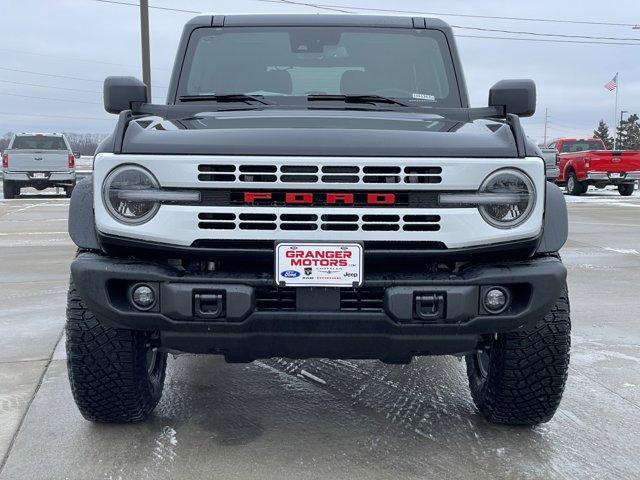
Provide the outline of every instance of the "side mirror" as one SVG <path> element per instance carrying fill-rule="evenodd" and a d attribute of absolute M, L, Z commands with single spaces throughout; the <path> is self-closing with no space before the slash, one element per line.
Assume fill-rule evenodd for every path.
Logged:
<path fill-rule="evenodd" d="M 148 100 L 147 89 L 146 85 L 135 77 L 119 76 L 110 76 L 105 79 L 103 89 L 104 107 L 107 112 L 117 114 L 123 111 L 131 108 L 131 102 L 137 102 L 146 103 Z"/>
<path fill-rule="evenodd" d="M 523 117 L 530 117 L 535 113 L 536 107 L 536 87 L 533 80 L 525 79 L 519 80 L 503 80 L 498 82 L 490 88 L 489 97 L 489 106 L 496 107 L 504 106 L 506 114 L 514 114 Z"/>

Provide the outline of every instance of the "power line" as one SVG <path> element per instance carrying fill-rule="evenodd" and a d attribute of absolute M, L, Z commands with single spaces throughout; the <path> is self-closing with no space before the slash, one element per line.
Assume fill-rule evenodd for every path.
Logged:
<path fill-rule="evenodd" d="M 317 3 L 311 5 L 313 6 L 320 7 L 343 8 L 352 10 L 391 13 L 398 13 L 424 15 L 449 16 L 451 17 L 472 18 L 497 20 L 524 21 L 574 24 L 591 25 L 632 27 L 639 25 L 636 23 L 601 22 L 582 20 L 564 20 L 547 18 L 525 17 L 513 17 L 469 14 L 462 14 L 438 12 L 431 12 L 408 10 L 390 9 L 366 7 L 360 7 L 345 5 Z M 282 0 L 255 0 L 264 3 L 285 3 L 307 5 L 300 2 L 289 0 L 285 2 Z"/>
<path fill-rule="evenodd" d="M 624 26 L 635 27 L 637 24 L 628 24 L 608 22 L 598 22 L 574 20 L 565 20 L 519 17 L 509 17 L 463 14 L 456 14 L 437 12 L 422 12 L 406 10 L 388 9 L 314 3 L 290 0 L 253 0 L 264 3 L 272 3 L 303 6 L 321 9 L 328 9 L 345 13 L 354 13 L 344 9 L 360 11 L 365 11 L 395 13 L 448 16 L 470 18 L 492 19 L 526 21 L 611 26 Z M 549 39 L 545 42 L 558 43 L 598 44 L 609 45 L 640 45 L 640 40 L 640 38 L 626 37 L 628 38 L 588 36 L 518 31 L 491 29 L 455 25 L 451 26 L 455 28 L 524 35 L 555 37 L 612 40 L 619 40 L 623 42 L 595 42 L 565 41 Z M 456 35 L 456 37 L 501 40 L 542 41 L 537 39 L 471 35 Z M 152 6 L 148 8 L 198 14 L 203 12 L 190 10 Z M 139 6 L 139 4 L 113 0 L 92 0 L 97 2 L 131 6 Z M 639 43 L 627 43 L 623 41 L 635 41 Z"/>
<path fill-rule="evenodd" d="M 2 67 L 0 67 L 0 70 L 11 71 L 13 72 L 24 73 L 43 76 L 58 78 L 68 79 L 82 81 L 92 82 L 99 83 L 103 83 L 102 80 L 89 79 L 85 78 L 68 76 L 63 75 L 53 74 L 24 70 Z"/>
<path fill-rule="evenodd" d="M 48 53 L 33 52 L 29 51 L 15 50 L 0 48 L 0 51 L 10 52 L 15 53 L 28 55 L 43 56 L 45 57 L 62 59 L 68 61 L 73 61 L 86 62 L 106 65 L 117 66 L 132 68 L 139 68 L 139 65 L 122 64 L 120 63 L 108 62 L 84 58 L 72 57 L 67 57 L 60 55 L 52 55 Z M 161 68 L 157 67 L 153 69 L 162 70 L 168 70 L 165 68 Z"/>
<path fill-rule="evenodd" d="M 24 98 L 39 99 L 56 101 L 67 102 L 87 104 L 102 105 L 102 103 L 96 102 L 85 101 L 68 99 L 62 99 L 49 97 L 45 97 L 25 95 L 10 93 L 0 92 L 0 95 L 12 96 Z"/>
<path fill-rule="evenodd" d="M 91 79 L 54 74 L 17 69 L 2 67 L 0 67 L 0 70 L 23 73 L 58 78 L 68 79 L 82 81 L 99 83 L 102 84 L 104 80 Z M 154 88 L 161 88 L 165 89 L 168 87 L 164 86 L 154 85 Z"/>
<path fill-rule="evenodd" d="M 591 36 L 560 34 L 547 33 L 523 31 L 502 30 L 498 29 L 492 29 L 477 27 L 472 27 L 455 25 L 451 25 L 451 27 L 461 29 L 484 31 L 491 32 L 515 34 L 537 36 L 571 38 L 603 40 L 630 41 L 640 42 L 640 37 L 613 37 Z"/>
<path fill-rule="evenodd" d="M 352 13 L 347 10 L 369 11 L 374 12 L 397 13 L 427 15 L 448 16 L 452 17 L 518 21 L 575 24 L 608 26 L 637 27 L 639 23 L 628 23 L 604 22 L 581 20 L 566 20 L 546 18 L 526 17 L 514 17 L 498 16 L 433 12 L 365 7 L 318 3 L 312 3 L 290 0 L 253 0 L 263 3 L 274 3 L 296 5 L 322 9 L 330 9 L 346 13 Z M 149 5 L 149 9 L 154 9 L 186 13 L 199 14 L 204 13 L 200 11 Z M 91 0 L 96 2 L 139 7 L 139 3 L 135 3 L 113 0 Z"/>
<path fill-rule="evenodd" d="M 27 86 L 52 89 L 76 92 L 83 92 L 97 94 L 101 94 L 102 92 L 98 90 L 90 90 L 70 88 L 61 87 L 44 85 L 38 84 L 19 82 L 6 80 L 1 80 L 0 78 L 0 82 L 5 83 Z"/>
<path fill-rule="evenodd" d="M 351 14 L 353 14 L 353 12 L 346 10 L 334 7 L 322 6 L 314 4 L 309 3 L 299 2 L 288 0 L 279 0 L 281 1 L 276 3 L 282 3 L 302 6 L 306 6 L 322 10 L 326 10 L 336 12 Z"/>
<path fill-rule="evenodd" d="M 154 9 L 167 11 L 180 12 L 186 13 L 199 14 L 203 12 L 197 11 L 167 7 L 153 6 L 150 5 L 149 8 Z M 121 5 L 139 7 L 139 3 L 133 3 L 121 1 L 111 0 L 91 0 L 96 2 L 103 3 Z"/>
<path fill-rule="evenodd" d="M 578 44 L 612 45 L 640 46 L 640 43 L 616 42 L 608 42 L 571 40 L 551 39 L 529 38 L 507 37 L 474 35 L 456 34 L 455 38 L 470 38 L 483 39 L 504 40 L 523 41 L 538 42 L 555 43 Z"/>
<path fill-rule="evenodd" d="M 0 112 L 0 116 L 10 116 L 14 117 L 16 116 L 20 117 L 55 118 L 71 119 L 78 120 L 88 120 L 105 121 L 114 122 L 114 119 L 107 118 L 89 117 L 66 116 L 60 115 L 33 114 L 29 114 L 10 112 Z"/>

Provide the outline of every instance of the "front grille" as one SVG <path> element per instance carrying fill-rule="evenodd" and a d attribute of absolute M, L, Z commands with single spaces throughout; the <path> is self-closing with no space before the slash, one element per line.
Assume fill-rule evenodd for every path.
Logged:
<path fill-rule="evenodd" d="M 263 209 L 258 213 L 206 212 L 198 214 L 198 227 L 203 230 L 283 231 L 330 231 L 343 232 L 347 231 L 382 232 L 431 232 L 440 230 L 440 215 L 412 214 L 392 214 L 374 213 L 370 214 L 350 213 L 333 213 L 329 214 L 315 213 L 278 213 L 279 209 Z"/>
<path fill-rule="evenodd" d="M 268 287 L 259 287 L 255 289 L 256 301 L 256 311 L 292 311 L 296 310 L 296 291 L 292 288 Z"/>
<path fill-rule="evenodd" d="M 383 312 L 384 296 L 384 288 L 368 288 L 341 289 L 340 294 L 340 311 Z"/>
<path fill-rule="evenodd" d="M 288 164 L 284 165 L 268 164 L 230 163 L 226 164 L 199 164 L 198 169 L 198 180 L 207 183 L 230 183 L 272 184 L 276 183 L 287 184 L 350 184 L 437 184 L 442 182 L 442 168 L 435 166 L 408 165 L 403 167 L 395 165 L 331 165 L 304 165 Z"/>
<path fill-rule="evenodd" d="M 361 287 L 363 288 L 340 289 L 340 311 L 351 312 L 382 312 L 384 303 L 384 288 L 377 288 Z M 255 292 L 256 296 L 256 311 L 295 311 L 297 306 L 296 299 L 296 289 L 289 287 L 284 288 L 278 287 L 258 287 Z"/>

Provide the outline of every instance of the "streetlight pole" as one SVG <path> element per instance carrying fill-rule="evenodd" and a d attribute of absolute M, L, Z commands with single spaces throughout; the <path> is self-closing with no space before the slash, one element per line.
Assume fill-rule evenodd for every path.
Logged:
<path fill-rule="evenodd" d="M 141 33 L 142 70 L 143 82 L 147 87 L 148 97 L 148 101 L 151 102 L 151 83 L 150 60 L 149 24 L 149 11 L 148 0 L 140 0 L 140 11 Z"/>

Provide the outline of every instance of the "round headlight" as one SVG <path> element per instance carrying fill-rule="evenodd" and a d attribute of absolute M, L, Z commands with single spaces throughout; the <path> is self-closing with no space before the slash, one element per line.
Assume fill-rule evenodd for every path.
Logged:
<path fill-rule="evenodd" d="M 520 170 L 514 169 L 501 169 L 490 174 L 480 187 L 480 198 L 484 197 L 487 201 L 479 204 L 479 210 L 485 221 L 498 228 L 512 228 L 524 222 L 530 215 L 535 204 L 535 187 L 529 176 Z"/>
<path fill-rule="evenodd" d="M 159 184 L 153 175 L 142 167 L 134 165 L 124 165 L 113 170 L 106 178 L 103 185 L 103 200 L 107 209 L 114 219 L 120 222 L 128 224 L 142 224 L 151 219 L 157 212 L 160 206 L 160 202 L 142 199 L 137 194 L 159 189 Z"/>

